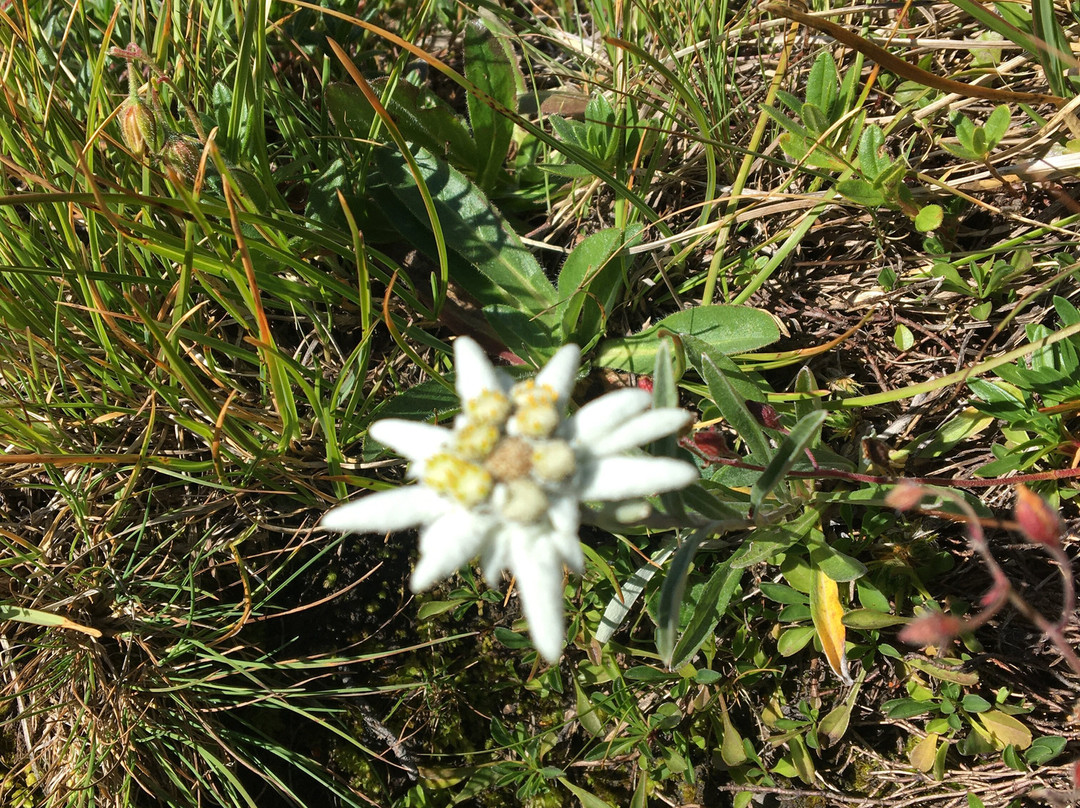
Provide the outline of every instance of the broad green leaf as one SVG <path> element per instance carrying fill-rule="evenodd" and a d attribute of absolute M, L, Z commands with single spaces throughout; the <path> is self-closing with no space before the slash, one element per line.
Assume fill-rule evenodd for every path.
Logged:
<path fill-rule="evenodd" d="M 836 191 L 847 199 L 857 204 L 871 208 L 881 207 L 885 202 L 885 197 L 879 188 L 866 180 L 859 178 L 842 180 L 836 184 Z"/>
<path fill-rule="evenodd" d="M 477 145 L 461 117 L 444 101 L 428 89 L 405 82 L 396 83 L 391 93 L 387 92 L 388 80 L 379 78 L 371 81 L 372 90 L 380 94 L 382 102 L 405 138 L 412 143 L 442 157 L 461 169 L 472 169 L 476 164 Z M 360 89 L 356 85 L 331 83 L 326 88 L 326 102 L 340 136 L 365 140 L 371 137 L 376 116 L 371 106 Z"/>
<path fill-rule="evenodd" d="M 624 288 L 630 260 L 626 250 L 640 239 L 642 229 L 638 224 L 626 229 L 611 228 L 591 235 L 578 244 L 567 258 L 559 274 L 557 287 L 559 302 L 557 313 L 564 342 L 575 341 L 586 350 L 603 335 L 604 325 L 618 301 Z"/>
<path fill-rule="evenodd" d="M 1007 132 L 1011 122 L 1009 107 L 1003 104 L 996 107 L 982 126 L 986 136 L 986 146 L 991 150 L 996 147 Z"/>
<path fill-rule="evenodd" d="M 777 649 L 781 656 L 787 657 L 799 652 L 815 637 L 815 629 L 811 626 L 800 626 L 785 630 L 779 637 L 777 641 Z"/>
<path fill-rule="evenodd" d="M 460 272 L 455 279 L 483 305 L 504 304 L 517 307 L 528 314 L 546 318 L 557 303 L 556 291 L 536 260 L 502 216 L 475 184 L 445 161 L 423 148 L 415 148 L 414 155 L 421 177 L 431 194 L 448 247 L 476 270 L 470 273 Z M 376 153 L 377 162 L 392 190 L 418 222 L 429 225 L 427 210 L 404 158 L 395 151 L 380 148 Z"/>
<path fill-rule="evenodd" d="M 933 204 L 929 204 L 922 207 L 919 211 L 914 220 L 915 226 L 918 231 L 924 233 L 935 230 L 941 226 L 944 216 L 944 212 L 940 205 Z"/>
<path fill-rule="evenodd" d="M 721 757 L 725 764 L 732 767 L 742 765 L 747 759 L 742 737 L 731 721 L 725 700 L 722 693 L 718 693 L 722 726 Z"/>
<path fill-rule="evenodd" d="M 800 780 L 807 785 L 813 785 L 815 780 L 815 768 L 812 757 L 802 735 L 795 735 L 789 739 L 788 744 L 794 766 Z"/>
<path fill-rule="evenodd" d="M 1061 754 L 1067 743 L 1065 737 L 1050 736 L 1035 738 L 1024 756 L 1030 766 L 1037 766 L 1044 765 Z"/>
<path fill-rule="evenodd" d="M 631 337 L 607 340 L 601 343 L 595 361 L 597 365 L 640 373 L 651 373 L 660 332 L 666 331 L 681 335 L 694 336 L 720 354 L 736 354 L 750 352 L 776 341 L 781 335 L 773 317 L 765 311 L 749 307 L 729 305 L 705 305 L 681 311 L 664 318 L 659 323 Z"/>
<path fill-rule="evenodd" d="M 840 81 L 836 63 L 829 50 L 823 50 L 816 58 L 812 66 L 807 80 L 806 97 L 806 102 L 817 107 L 823 114 L 832 117 L 833 107 L 838 93 Z"/>
<path fill-rule="evenodd" d="M 781 148 L 794 162 L 805 163 L 806 165 L 831 171 L 842 171 L 848 168 L 847 164 L 827 148 L 817 143 L 813 137 L 799 135 L 792 132 L 785 132 L 778 137 Z"/>
<path fill-rule="evenodd" d="M 1001 747 L 1011 744 L 1022 750 L 1026 749 L 1032 744 L 1032 736 L 1030 731 L 1024 724 L 1014 717 L 997 710 L 991 710 L 976 714 L 976 717 Z"/>
<path fill-rule="evenodd" d="M 820 107 L 815 104 L 809 103 L 802 104 L 801 112 L 802 118 L 808 130 L 815 135 L 821 135 L 830 127 L 830 121 L 826 114 Z"/>
<path fill-rule="evenodd" d="M 491 190 L 502 176 L 514 130 L 514 123 L 508 112 L 515 108 L 518 95 L 524 91 L 524 81 L 519 72 L 515 56 L 505 37 L 492 33 L 482 20 L 474 20 L 466 25 L 464 48 L 466 78 L 489 98 L 484 98 L 471 91 L 467 97 L 467 106 L 477 151 L 475 174 L 477 184 L 484 190 Z"/>
<path fill-rule="evenodd" d="M 576 713 L 579 724 L 593 737 L 598 737 L 603 734 L 604 728 L 596 708 L 590 701 L 576 680 L 574 680 Z"/>
<path fill-rule="evenodd" d="M 866 180 L 872 183 L 888 169 L 892 162 L 888 155 L 884 153 L 885 137 L 881 128 L 874 123 L 865 129 L 860 139 L 858 157 L 860 168 Z"/>
<path fill-rule="evenodd" d="M 854 684 L 849 672 L 845 648 L 846 630 L 843 622 L 844 610 L 839 598 L 839 593 L 837 583 L 820 570 L 814 568 L 810 601 L 811 616 L 826 658 L 833 672 L 847 685 Z"/>

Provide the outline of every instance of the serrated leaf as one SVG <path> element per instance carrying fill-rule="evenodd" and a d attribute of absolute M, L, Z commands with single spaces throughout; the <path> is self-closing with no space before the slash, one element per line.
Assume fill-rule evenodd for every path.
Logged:
<path fill-rule="evenodd" d="M 819 569 L 814 567 L 810 597 L 811 617 L 827 660 L 834 673 L 847 685 L 854 684 L 849 672 L 845 648 L 846 632 L 843 622 L 844 610 L 839 598 L 839 591 L 836 582 Z"/>

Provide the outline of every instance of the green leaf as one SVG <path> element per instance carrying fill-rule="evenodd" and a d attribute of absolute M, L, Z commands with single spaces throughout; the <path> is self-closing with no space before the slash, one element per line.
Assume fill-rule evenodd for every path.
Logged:
<path fill-rule="evenodd" d="M 477 151 L 475 174 L 477 184 L 484 190 L 490 190 L 502 176 L 515 126 L 507 111 L 515 109 L 518 94 L 524 91 L 524 81 L 518 70 L 516 59 L 505 38 L 491 33 L 482 20 L 472 20 L 465 28 L 464 54 L 466 78 L 491 100 L 470 92 L 466 100 Z M 503 108 L 498 109 L 490 101 Z"/>
<path fill-rule="evenodd" d="M 890 718 L 905 719 L 931 712 L 937 706 L 932 702 L 915 700 L 908 698 L 902 698 L 887 701 L 882 704 L 882 709 L 885 715 Z"/>
<path fill-rule="evenodd" d="M 681 311 L 664 318 L 659 323 L 631 337 L 603 341 L 593 362 L 600 366 L 647 374 L 651 373 L 655 360 L 655 354 L 660 332 L 667 331 L 680 335 L 692 335 L 720 354 L 737 354 L 755 350 L 778 340 L 781 335 L 773 317 L 764 311 L 750 307 L 727 305 L 705 305 Z"/>
<path fill-rule="evenodd" d="M 994 739 L 996 743 L 1000 744 L 1000 748 L 1010 744 L 1014 745 L 1021 750 L 1026 749 L 1032 744 L 1032 736 L 1030 731 L 1024 724 L 1014 717 L 997 710 L 991 710 L 976 714 L 977 718 Z"/>
<path fill-rule="evenodd" d="M 448 247 L 477 271 L 468 273 L 461 272 L 454 278 L 483 305 L 506 304 L 543 319 L 550 317 L 549 313 L 557 304 L 557 293 L 536 260 L 502 216 L 475 184 L 445 161 L 423 148 L 415 148 L 414 155 L 421 177 L 431 194 Z M 377 149 L 377 162 L 392 190 L 418 222 L 430 226 L 426 208 L 405 160 L 398 152 L 388 149 Z"/>
<path fill-rule="evenodd" d="M 976 694 L 966 694 L 961 701 L 961 707 L 968 712 L 975 713 L 983 712 L 990 709 L 992 705 L 987 700 Z"/>
<path fill-rule="evenodd" d="M 1024 756 L 1029 765 L 1034 766 L 1044 765 L 1061 754 L 1065 747 L 1067 742 L 1066 738 L 1055 736 L 1042 736 L 1034 740 Z"/>
<path fill-rule="evenodd" d="M 792 656 L 800 651 L 812 640 L 816 633 L 813 626 L 800 626 L 785 630 L 779 637 L 777 643 L 777 651 L 784 657 Z"/>
<path fill-rule="evenodd" d="M 808 130 L 815 135 L 821 135 L 830 127 L 830 121 L 826 114 L 821 108 L 814 104 L 810 103 L 804 103 L 801 109 L 801 116 Z"/>
<path fill-rule="evenodd" d="M 771 459 L 774 452 L 761 426 L 746 407 L 745 401 L 734 388 L 725 375 L 720 372 L 708 357 L 702 357 L 702 366 L 711 397 L 724 418 L 751 450 L 752 454 L 761 459 Z"/>
<path fill-rule="evenodd" d="M 575 708 L 578 721 L 584 730 L 594 737 L 600 737 L 604 731 L 603 723 L 600 718 L 596 708 L 590 701 L 575 678 L 574 682 L 575 694 Z"/>
<path fill-rule="evenodd" d="M 933 733 L 928 733 L 909 753 L 909 760 L 914 767 L 919 771 L 925 773 L 930 771 L 933 767 L 937 751 L 939 736 Z"/>
<path fill-rule="evenodd" d="M 860 138 L 858 156 L 860 168 L 866 180 L 872 183 L 890 167 L 892 161 L 884 151 L 885 143 L 885 137 L 881 128 L 874 123 L 865 128 Z"/>
<path fill-rule="evenodd" d="M 386 79 L 376 79 L 371 82 L 372 89 L 380 95 L 387 111 L 408 141 L 444 158 L 460 168 L 473 168 L 476 164 L 476 143 L 464 122 L 447 103 L 429 90 L 406 82 L 398 82 L 388 96 Z M 376 117 L 374 111 L 361 90 L 356 85 L 331 83 L 326 87 L 326 102 L 339 136 L 365 140 L 370 139 Z M 352 208 L 359 215 L 362 211 L 362 206 Z"/>
<path fill-rule="evenodd" d="M 707 530 L 696 530 L 687 536 L 675 553 L 661 588 L 657 610 L 657 620 L 656 641 L 658 653 L 663 661 L 670 666 L 675 648 L 675 637 L 679 627 L 680 609 L 691 564 L 699 546 L 709 535 Z"/>
<path fill-rule="evenodd" d="M 844 625 L 850 628 L 865 630 L 875 630 L 910 622 L 910 618 L 902 616 L 894 615 L 868 609 L 855 609 L 846 613 L 843 618 Z"/>
<path fill-rule="evenodd" d="M 621 587 L 621 599 L 618 594 L 609 601 L 594 636 L 597 641 L 602 644 L 608 642 L 623 621 L 651 578 L 659 571 L 662 565 L 674 552 L 674 547 L 669 547 L 656 552 L 649 562 L 638 568 Z"/>
<path fill-rule="evenodd" d="M 742 737 L 731 721 L 725 700 L 722 694 L 718 694 L 720 709 L 722 730 L 721 749 L 721 757 L 725 764 L 732 767 L 739 766 L 746 762 L 747 757 Z"/>
<path fill-rule="evenodd" d="M 1068 71 L 1076 69 L 1079 65 L 1071 50 L 1069 40 L 1057 18 L 1056 3 L 1052 0 L 1032 0 L 1032 16 L 1033 32 L 1040 46 L 1038 56 L 1048 83 L 1055 94 L 1069 99 L 1077 93 L 1067 77 Z"/>
<path fill-rule="evenodd" d="M 1000 142 L 1007 132 L 1011 123 L 1011 114 L 1008 106 L 1003 104 L 996 107 L 983 125 L 988 150 L 994 149 Z"/>
<path fill-rule="evenodd" d="M 828 149 L 817 143 L 812 137 L 799 135 L 792 132 L 785 132 L 779 136 L 780 148 L 796 162 L 831 171 L 842 171 L 848 168 L 847 164 Z"/>
<path fill-rule="evenodd" d="M 778 486 L 797 461 L 803 458 L 806 448 L 815 442 L 820 434 L 820 430 L 829 413 L 823 409 L 811 413 L 797 423 L 784 439 L 770 463 L 752 487 L 750 495 L 751 506 L 755 510 L 759 509 L 768 495 Z"/>
<path fill-rule="evenodd" d="M 806 102 L 816 107 L 825 115 L 832 117 L 834 103 L 837 97 L 840 82 L 836 63 L 829 50 L 824 50 L 819 53 L 812 66 L 807 80 L 806 97 Z"/>
<path fill-rule="evenodd" d="M 878 187 L 865 180 L 858 177 L 839 181 L 836 185 L 837 192 L 854 203 L 871 208 L 881 207 L 885 202 L 885 197 Z"/>
<path fill-rule="evenodd" d="M 842 703 L 830 711 L 820 722 L 818 726 L 818 738 L 823 748 L 827 748 L 836 744 L 843 738 L 848 728 L 851 714 L 866 674 L 864 669 Z"/>
<path fill-rule="evenodd" d="M 742 576 L 742 569 L 733 569 L 730 558 L 715 568 L 698 602 L 688 626 L 678 642 L 672 656 L 671 667 L 678 669 L 689 663 L 707 641 L 711 639 L 714 631 L 725 613 Z"/>
<path fill-rule="evenodd" d="M 564 777 L 559 777 L 558 781 L 574 795 L 579 801 L 583 808 L 614 808 L 610 804 L 594 794 L 575 785 Z"/>
<path fill-rule="evenodd" d="M 641 239 L 642 228 L 639 224 L 626 229 L 612 228 L 592 234 L 578 244 L 567 258 L 559 274 L 557 289 L 559 301 L 557 316 L 561 325 L 562 342 L 575 342 L 587 351 L 603 334 L 606 322 L 624 290 L 630 259 L 627 250 Z"/>
<path fill-rule="evenodd" d="M 934 204 L 929 204 L 922 207 L 919 211 L 914 220 L 915 226 L 918 231 L 923 233 L 933 231 L 940 227 L 943 221 L 944 212 L 940 205 Z"/>
<path fill-rule="evenodd" d="M 814 785 L 815 769 L 812 757 L 802 735 L 795 735 L 788 740 L 788 745 L 798 777 L 807 785 Z"/>

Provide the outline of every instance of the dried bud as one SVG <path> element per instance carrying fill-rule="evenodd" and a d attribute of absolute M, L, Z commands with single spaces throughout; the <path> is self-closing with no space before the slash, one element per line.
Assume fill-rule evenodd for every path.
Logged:
<path fill-rule="evenodd" d="M 735 456 L 730 449 L 723 434 L 713 429 L 704 429 L 693 434 L 684 440 L 684 445 L 708 462 L 715 462 L 722 458 Z"/>
<path fill-rule="evenodd" d="M 763 426 L 770 429 L 779 430 L 783 429 L 778 412 L 769 404 L 746 399 L 745 405 L 753 417 Z"/>
<path fill-rule="evenodd" d="M 119 118 L 122 137 L 125 144 L 136 157 L 141 158 L 149 151 L 155 153 L 159 146 L 158 137 L 159 128 L 158 123 L 150 107 L 136 96 L 131 96 L 124 103 L 120 112 Z"/>
<path fill-rule="evenodd" d="M 160 155 L 161 160 L 165 166 L 172 169 L 185 179 L 190 180 L 194 178 L 198 170 L 202 146 L 198 140 L 189 136 L 174 134 L 170 134 L 166 140 Z"/>
<path fill-rule="evenodd" d="M 920 486 L 912 482 L 904 481 L 897 484 L 886 496 L 885 501 L 887 505 L 901 511 L 911 510 L 918 506 L 927 491 Z"/>
<path fill-rule="evenodd" d="M 961 620 L 953 616 L 937 611 L 933 611 L 918 617 L 904 627 L 898 634 L 899 639 L 906 643 L 919 646 L 940 645 L 953 639 L 959 634 L 962 628 Z"/>
<path fill-rule="evenodd" d="M 1014 515 L 1021 531 L 1029 541 L 1049 547 L 1060 547 L 1063 528 L 1060 518 L 1044 499 L 1022 484 L 1018 488 Z"/>

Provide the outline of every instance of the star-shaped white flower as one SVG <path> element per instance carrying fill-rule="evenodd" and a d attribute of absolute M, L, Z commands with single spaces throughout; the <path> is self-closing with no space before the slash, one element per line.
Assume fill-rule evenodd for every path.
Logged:
<path fill-rule="evenodd" d="M 462 409 L 451 428 L 398 419 L 373 422 L 369 435 L 411 461 L 406 475 L 419 483 L 370 495 L 327 512 L 320 525 L 341 532 L 385 532 L 420 527 L 420 557 L 410 580 L 413 591 L 421 592 L 478 556 L 488 582 L 494 585 L 507 568 L 515 576 L 534 645 L 548 662 L 557 662 L 564 645 L 563 566 L 580 572 L 585 562 L 578 535 L 580 502 L 625 500 L 683 488 L 699 477 L 694 465 L 674 459 L 625 454 L 680 429 L 691 420 L 688 412 L 675 408 L 650 409 L 651 396 L 643 390 L 627 388 L 596 398 L 567 419 L 567 408 L 581 359 L 576 345 L 563 346 L 535 378 L 516 383 L 504 372 L 492 366 L 476 342 L 464 336 L 454 342 L 457 391 Z"/>

